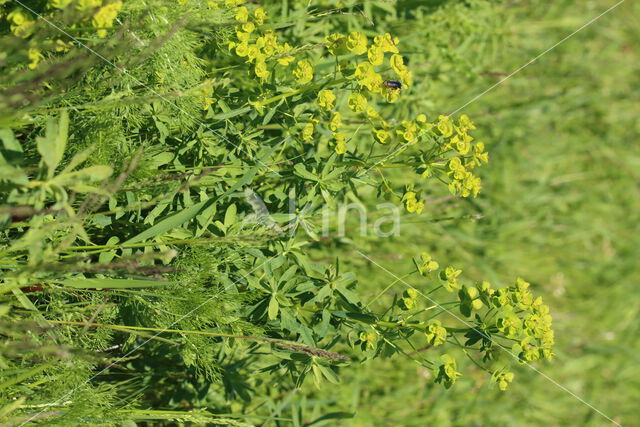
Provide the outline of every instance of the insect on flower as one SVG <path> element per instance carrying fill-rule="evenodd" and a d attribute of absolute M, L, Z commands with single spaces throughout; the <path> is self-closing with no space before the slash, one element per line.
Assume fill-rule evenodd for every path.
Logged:
<path fill-rule="evenodd" d="M 387 80 L 383 82 L 384 85 L 392 90 L 397 90 L 402 89 L 402 83 L 398 81 L 394 80 Z"/>

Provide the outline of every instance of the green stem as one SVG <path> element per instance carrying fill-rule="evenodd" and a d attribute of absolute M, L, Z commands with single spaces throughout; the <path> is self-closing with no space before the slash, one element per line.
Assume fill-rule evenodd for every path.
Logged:
<path fill-rule="evenodd" d="M 274 102 L 280 101 L 282 99 L 288 98 L 302 93 L 308 91 L 314 90 L 325 86 L 329 84 L 339 84 L 348 81 L 347 77 L 340 79 L 334 80 L 327 82 L 323 83 L 319 83 L 315 85 L 302 87 L 293 91 L 274 96 L 258 103 L 263 107 Z"/>
<path fill-rule="evenodd" d="M 221 237 L 211 237 L 213 238 L 199 239 L 179 239 L 167 241 L 134 243 L 126 244 L 102 245 L 80 246 L 74 246 L 67 249 L 66 251 L 102 250 L 106 250 L 126 248 L 133 248 L 150 246 L 171 245 L 197 244 L 202 243 L 221 242 L 226 242 L 238 240 L 243 240 L 236 237 L 232 239 Z"/>
<path fill-rule="evenodd" d="M 393 286 L 400 281 L 402 281 L 407 277 L 415 273 L 415 270 L 414 272 L 408 273 L 396 280 L 386 287 L 376 296 L 370 301 L 366 304 L 365 308 L 366 308 L 375 301 L 388 291 Z"/>
<path fill-rule="evenodd" d="M 291 341 L 279 339 L 214 332 L 191 330 L 185 330 L 167 329 L 143 327 L 105 324 L 54 320 L 49 320 L 50 323 L 68 325 L 88 327 L 100 327 L 128 332 L 135 331 L 148 331 L 160 333 L 172 333 L 218 337 L 241 339 L 251 341 L 271 343 L 277 346 L 301 353 L 333 359 L 346 360 L 350 360 L 349 358 L 334 352 L 305 345 Z"/>

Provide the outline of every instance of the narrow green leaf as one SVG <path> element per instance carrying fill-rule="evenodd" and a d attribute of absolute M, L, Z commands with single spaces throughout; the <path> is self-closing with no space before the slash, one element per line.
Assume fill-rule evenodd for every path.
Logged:
<path fill-rule="evenodd" d="M 52 119 L 48 120 L 45 136 L 36 138 L 37 148 L 48 169 L 48 176 L 51 177 L 62 159 L 66 147 L 69 121 L 68 115 L 67 111 L 63 111 L 58 122 Z"/>
<path fill-rule="evenodd" d="M 224 223 L 225 229 L 229 229 L 227 228 L 234 223 L 236 218 L 237 208 L 235 204 L 231 204 L 227 209 L 226 214 L 225 212 Z"/>
<path fill-rule="evenodd" d="M 213 116 L 211 119 L 216 121 L 220 121 L 235 117 L 246 113 L 250 111 L 251 111 L 251 107 L 244 107 L 242 108 L 236 109 L 225 113 L 221 113 Z"/>
<path fill-rule="evenodd" d="M 275 297 L 276 296 L 272 296 L 269 302 L 268 312 L 268 316 L 270 320 L 275 320 L 277 317 L 279 310 L 279 305 Z"/>

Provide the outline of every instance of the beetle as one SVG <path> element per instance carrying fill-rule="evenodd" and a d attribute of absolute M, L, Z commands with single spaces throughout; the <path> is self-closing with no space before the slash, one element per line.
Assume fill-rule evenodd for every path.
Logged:
<path fill-rule="evenodd" d="M 400 81 L 392 80 L 387 80 L 383 82 L 384 85 L 392 90 L 397 90 L 402 89 L 402 84 Z"/>

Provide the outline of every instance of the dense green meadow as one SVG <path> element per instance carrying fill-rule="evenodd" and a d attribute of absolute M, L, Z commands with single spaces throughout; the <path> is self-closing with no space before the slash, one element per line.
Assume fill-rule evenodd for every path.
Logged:
<path fill-rule="evenodd" d="M 471 0 L 395 1 L 240 1 L 0 0 L 0 425 L 403 425 L 636 425 L 640 395 L 640 233 L 640 103 L 640 6 L 632 1 L 549 2 Z"/>

